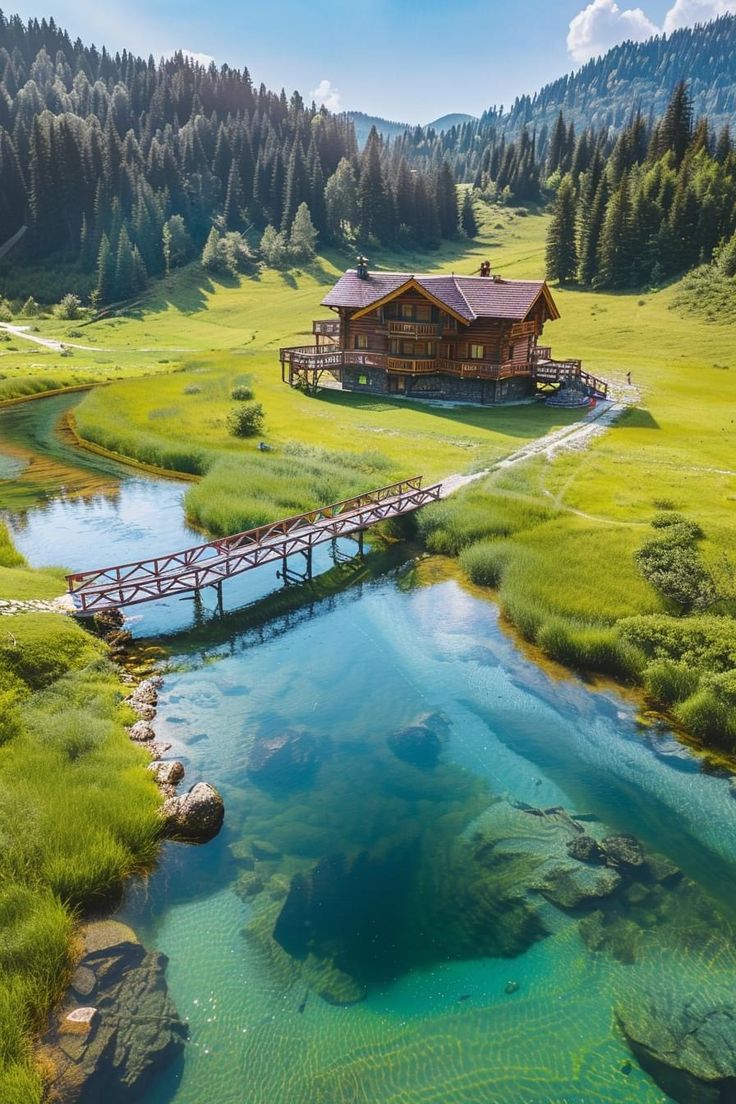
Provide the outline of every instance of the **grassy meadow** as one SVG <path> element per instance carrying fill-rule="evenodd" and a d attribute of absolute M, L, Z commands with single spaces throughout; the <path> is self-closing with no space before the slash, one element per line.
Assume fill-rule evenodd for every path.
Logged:
<path fill-rule="evenodd" d="M 733 445 L 735 389 L 731 326 L 696 312 L 687 281 L 654 291 L 618 294 L 555 288 L 562 318 L 544 332 L 556 355 L 582 358 L 588 370 L 622 386 L 629 371 L 637 393 L 631 410 L 587 449 L 494 472 L 460 496 L 423 514 L 419 525 L 430 549 L 456 554 L 473 580 L 495 588 L 510 621 L 551 655 L 581 669 L 604 671 L 645 684 L 657 706 L 673 708 L 692 731 L 730 746 L 736 739 L 732 723 L 723 721 L 728 686 L 679 678 L 692 654 L 658 643 L 649 655 L 638 632 L 621 630 L 622 620 L 644 616 L 678 619 L 686 611 L 644 576 L 636 558 L 657 515 L 669 511 L 701 527 L 697 555 L 722 584 L 727 575 L 735 491 Z M 257 278 L 215 283 L 195 264 L 155 286 L 137 314 L 73 328 L 95 352 L 78 350 L 62 364 L 99 381 L 123 377 L 88 393 L 76 409 L 76 426 L 81 437 L 113 452 L 196 477 L 186 499 L 190 519 L 212 533 L 230 532 L 411 474 L 437 478 L 456 471 L 483 470 L 525 442 L 577 416 L 532 404 L 498 409 L 452 408 L 326 391 L 315 397 L 290 390 L 281 383 L 278 345 L 311 343 L 311 320 L 327 314 L 318 301 L 352 257 L 330 252 L 302 271 L 263 271 Z M 482 211 L 481 233 L 473 243 L 447 243 L 434 253 L 395 252 L 371 258 L 377 268 L 472 273 L 486 256 L 501 275 L 531 279 L 543 273 L 547 216 L 488 207 Z M 228 433 L 233 387 L 249 386 L 265 410 L 265 427 L 257 439 L 239 440 Z M 720 599 L 689 611 L 710 617 L 718 637 L 734 609 L 726 588 Z M 736 665 L 729 649 L 712 674 L 719 678 Z M 662 662 L 675 666 L 668 682 L 647 669 Z M 39 331 L 63 337 L 56 320 L 39 321 Z M 688 703 L 695 693 L 708 699 L 697 717 Z M 258 438 L 266 441 L 271 451 L 258 451 Z"/>
<path fill-rule="evenodd" d="M 126 876 L 151 864 L 157 848 L 159 794 L 150 774 L 143 768 L 148 757 L 128 739 L 123 724 L 133 719 L 121 704 L 122 688 L 102 643 L 66 617 L 41 613 L 26 613 L 0 618 L 0 775 L 4 781 L 0 801 L 0 1054 L 0 1099 L 5 1104 L 33 1104 L 43 1097 L 42 1073 L 34 1063 L 33 1042 L 45 1026 L 49 1010 L 62 996 L 74 966 L 76 920 L 85 910 L 106 904 Z M 61 588 L 55 573 L 29 569 L 0 525 L 0 596 L 40 598 L 58 594 Z"/>

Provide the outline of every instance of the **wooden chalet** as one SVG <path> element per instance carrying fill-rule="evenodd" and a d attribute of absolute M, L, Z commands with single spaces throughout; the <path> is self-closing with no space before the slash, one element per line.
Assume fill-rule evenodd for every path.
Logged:
<path fill-rule="evenodd" d="M 313 322 L 314 345 L 280 349 L 283 381 L 311 391 L 332 379 L 345 389 L 372 393 L 491 404 L 520 400 L 541 390 L 559 390 L 562 386 L 592 397 L 606 397 L 608 385 L 582 371 L 580 361 L 553 361 L 549 347 L 538 344 L 545 324 L 560 317 L 546 281 L 507 280 L 491 274 L 489 262 L 482 264 L 480 276 L 428 275 L 370 271 L 363 257 L 356 268 L 345 273 L 321 302 L 335 312 L 338 317 Z"/>

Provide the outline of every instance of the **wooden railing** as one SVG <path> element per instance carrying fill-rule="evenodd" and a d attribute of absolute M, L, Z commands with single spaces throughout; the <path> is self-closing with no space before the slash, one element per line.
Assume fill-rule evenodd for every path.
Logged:
<path fill-rule="evenodd" d="M 224 580 L 264 564 L 280 560 L 299 552 L 307 552 L 320 543 L 362 531 L 382 521 L 412 512 L 440 498 L 441 484 L 423 488 L 421 477 L 414 477 L 364 494 L 237 534 L 183 550 L 148 559 L 67 575 L 68 586 L 77 614 L 89 615 L 101 610 L 164 598 L 171 595 L 200 590 L 209 586 L 220 587 Z"/>
<path fill-rule="evenodd" d="M 402 321 L 388 320 L 387 325 L 389 336 L 396 337 L 417 338 L 438 337 L 442 335 L 443 326 L 438 323 L 406 322 Z"/>
<path fill-rule="evenodd" d="M 439 372 L 463 378 L 486 379 L 501 379 L 521 375 L 530 375 L 532 370 L 529 364 L 506 362 L 500 364 L 481 360 L 455 360 L 438 357 L 402 357 L 372 350 L 326 350 L 313 345 L 292 348 L 281 348 L 280 353 L 281 361 L 298 370 L 303 369 L 311 371 L 337 369 L 344 367 L 372 367 L 391 372 L 415 375 L 425 375 Z"/>

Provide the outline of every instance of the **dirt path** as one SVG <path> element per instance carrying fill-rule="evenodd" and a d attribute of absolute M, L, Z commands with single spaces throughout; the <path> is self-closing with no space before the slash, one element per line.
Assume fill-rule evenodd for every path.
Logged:
<path fill-rule="evenodd" d="M 482 471 L 468 475 L 456 474 L 442 481 L 441 497 L 445 498 L 462 488 L 489 475 L 493 472 L 506 469 L 534 457 L 543 456 L 550 459 L 563 450 L 580 450 L 586 448 L 595 437 L 600 435 L 621 416 L 628 407 L 628 403 L 621 400 L 606 400 L 599 403 L 585 415 L 583 419 L 571 426 L 562 427 L 532 441 Z"/>
<path fill-rule="evenodd" d="M 69 348 L 93 352 L 112 351 L 98 346 L 91 346 L 46 337 L 30 332 L 30 326 L 22 326 L 5 323 L 0 323 L 0 330 L 14 336 L 34 343 L 60 353 L 64 348 Z"/>

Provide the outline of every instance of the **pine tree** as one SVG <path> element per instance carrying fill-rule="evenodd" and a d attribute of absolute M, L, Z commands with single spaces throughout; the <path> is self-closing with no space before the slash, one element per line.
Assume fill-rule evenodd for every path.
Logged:
<path fill-rule="evenodd" d="M 291 227 L 289 238 L 289 252 L 296 261 L 307 261 L 313 259 L 316 253 L 316 244 L 318 235 L 312 221 L 309 209 L 306 203 L 302 202 L 298 208 Z"/>
<path fill-rule="evenodd" d="M 329 236 L 334 240 L 344 239 L 357 224 L 358 216 L 358 198 L 357 185 L 352 165 L 347 158 L 342 158 L 328 181 L 325 190 L 326 218 Z"/>
<path fill-rule="evenodd" d="M 586 286 L 592 285 L 598 272 L 598 258 L 601 234 L 605 217 L 609 191 L 607 178 L 602 176 L 595 193 L 592 203 L 581 228 L 579 252 L 579 268 L 578 277 L 581 283 Z"/>
<path fill-rule="evenodd" d="M 215 227 L 212 227 L 209 233 L 202 253 L 201 262 L 204 268 L 209 271 L 216 271 L 218 266 L 218 253 L 219 235 Z"/>
<path fill-rule="evenodd" d="M 394 220 L 393 199 L 390 193 L 381 167 L 380 150 L 380 141 L 376 128 L 372 127 L 363 155 L 358 194 L 359 218 L 359 231 L 364 240 L 389 241 L 392 234 Z"/>
<path fill-rule="evenodd" d="M 229 172 L 223 214 L 223 222 L 226 229 L 231 230 L 239 229 L 242 224 L 241 211 L 243 204 L 243 197 L 239 171 L 234 159 Z"/>
<path fill-rule="evenodd" d="M 474 211 L 474 207 L 470 189 L 466 189 L 464 197 L 461 212 L 461 227 L 464 234 L 471 239 L 477 236 L 478 230 L 478 226 Z"/>
<path fill-rule="evenodd" d="M 132 298 L 138 290 L 138 272 L 127 228 L 124 224 L 120 233 L 115 264 L 114 285 L 114 299 L 119 300 L 126 300 Z"/>
<path fill-rule="evenodd" d="M 439 220 L 440 235 L 444 238 L 449 239 L 456 237 L 458 232 L 458 223 L 459 217 L 456 186 L 452 172 L 447 161 L 443 161 L 437 180 L 436 200 Z"/>
<path fill-rule="evenodd" d="M 632 276 L 632 257 L 635 247 L 633 240 L 630 193 L 628 176 L 625 174 L 618 187 L 614 190 L 608 203 L 601 235 L 599 254 L 599 272 L 594 281 L 595 286 L 618 288 L 627 286 Z"/>
<path fill-rule="evenodd" d="M 97 271 L 96 290 L 99 301 L 103 303 L 109 302 L 113 296 L 114 284 L 114 260 L 107 234 L 103 233 L 101 239 L 97 262 Z"/>
<path fill-rule="evenodd" d="M 547 278 L 564 283 L 574 278 L 577 270 L 576 221 L 576 197 L 574 185 L 571 177 L 567 174 L 561 181 L 554 204 L 552 220 L 547 235 L 546 256 Z"/>

